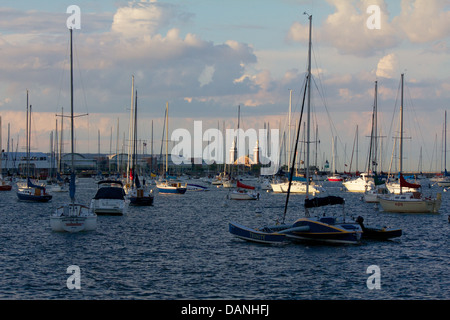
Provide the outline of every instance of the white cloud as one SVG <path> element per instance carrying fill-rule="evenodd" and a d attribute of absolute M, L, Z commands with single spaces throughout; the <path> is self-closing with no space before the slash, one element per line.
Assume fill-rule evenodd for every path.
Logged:
<path fill-rule="evenodd" d="M 402 10 L 400 16 L 393 18 L 393 23 L 405 33 L 410 41 L 414 43 L 424 43 L 439 40 L 449 36 L 450 32 L 450 13 L 448 0 L 401 0 L 401 6 Z"/>
<path fill-rule="evenodd" d="M 162 26 L 166 26 L 173 17 L 174 13 L 174 6 L 161 5 L 155 1 L 147 2 L 138 2 L 134 1 L 128 3 L 128 6 L 124 7 L 120 7 L 114 15 L 111 30 L 128 38 L 140 37 L 145 35 L 150 36 L 155 34 Z"/>
<path fill-rule="evenodd" d="M 373 55 L 387 48 L 391 48 L 399 43 L 399 38 L 393 27 L 388 23 L 389 15 L 384 0 L 344 1 L 337 0 L 327 0 L 331 5 L 335 7 L 335 12 L 329 15 L 320 27 L 314 20 L 313 16 L 313 43 L 318 43 L 321 45 L 328 44 L 339 50 L 339 53 L 365 57 Z M 300 42 L 308 42 L 309 26 L 307 22 L 303 24 L 295 21 L 292 25 L 287 35 L 288 40 Z M 365 10 L 371 5 L 378 5 L 380 8 L 381 29 L 369 29 L 366 23 L 370 16 Z"/>
<path fill-rule="evenodd" d="M 389 78 L 389 79 L 398 77 L 399 73 L 398 62 L 399 64 L 398 58 L 396 54 L 388 54 L 379 60 L 376 71 L 376 76 L 379 77 Z"/>
<path fill-rule="evenodd" d="M 388 49 L 396 47 L 402 43 L 404 36 L 412 43 L 424 43 L 442 40 L 450 34 L 450 13 L 447 0 L 402 0 L 400 14 L 392 18 L 389 14 L 387 0 L 371 0 L 355 1 L 327 0 L 336 9 L 332 14 L 328 15 L 322 25 L 315 24 L 313 19 L 313 36 L 316 42 L 329 45 L 337 49 L 341 54 L 367 57 L 381 53 Z M 294 22 L 287 34 L 286 38 L 291 41 L 306 43 L 308 39 L 308 22 L 303 23 Z M 367 28 L 366 22 L 371 15 L 365 11 L 372 5 L 379 6 L 380 10 L 381 29 L 372 29 Z M 439 50 L 445 52 L 445 44 L 441 43 Z"/>

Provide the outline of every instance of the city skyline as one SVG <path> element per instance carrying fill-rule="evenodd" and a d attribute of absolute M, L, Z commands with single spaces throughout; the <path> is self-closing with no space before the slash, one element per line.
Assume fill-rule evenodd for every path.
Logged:
<path fill-rule="evenodd" d="M 25 138 L 26 91 L 29 90 L 29 104 L 33 105 L 32 149 L 49 152 L 50 134 L 62 118 L 54 115 L 70 112 L 68 44 L 67 8 L 74 4 L 81 9 L 81 26 L 74 30 L 74 61 L 75 113 L 90 115 L 75 119 L 77 152 L 97 154 L 100 139 L 101 153 L 115 152 L 116 146 L 127 142 L 131 100 L 131 77 L 135 76 L 135 88 L 138 92 L 139 138 L 150 143 L 153 120 L 154 153 L 159 153 L 164 122 L 165 106 L 168 101 L 170 132 L 181 127 L 193 131 L 194 121 L 203 121 L 203 128 L 236 129 L 239 105 L 241 128 L 259 130 L 270 124 L 270 129 L 279 129 L 281 137 L 286 129 L 289 100 L 289 90 L 293 90 L 292 122 L 298 121 L 302 90 L 307 64 L 308 19 L 304 12 L 313 16 L 313 95 L 313 126 L 318 128 L 320 143 L 319 159 L 332 161 L 332 140 L 337 136 L 338 170 L 342 171 L 352 160 L 356 128 L 359 136 L 358 169 L 363 172 L 367 155 L 374 95 L 374 82 L 378 83 L 379 131 L 382 138 L 383 171 L 388 171 L 396 133 L 400 76 L 405 73 L 405 170 L 418 170 L 420 151 L 423 171 L 443 171 L 442 154 L 444 114 L 450 100 L 450 5 L 444 0 L 362 1 L 293 1 L 229 1 L 225 2 L 209 1 L 49 1 L 44 3 L 5 0 L 0 9 L 0 53 L 1 57 L 0 94 L 0 115 L 2 119 L 2 148 L 6 149 L 7 125 L 10 124 L 11 135 L 21 152 Z M 374 13 L 366 10 L 373 5 L 380 9 L 378 29 L 367 26 Z M 67 119 L 63 127 L 69 128 Z"/>

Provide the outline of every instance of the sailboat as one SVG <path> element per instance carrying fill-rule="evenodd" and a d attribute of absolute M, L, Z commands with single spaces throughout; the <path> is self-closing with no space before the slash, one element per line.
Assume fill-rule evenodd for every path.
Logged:
<path fill-rule="evenodd" d="M 73 66 L 72 43 L 72 29 L 70 29 L 70 51 L 71 73 L 71 153 L 71 174 L 69 188 L 70 202 L 57 208 L 54 213 L 50 217 L 50 225 L 53 231 L 62 232 L 66 231 L 70 232 L 91 231 L 96 229 L 97 225 L 97 216 L 89 207 L 75 202 L 76 185 L 76 181 L 74 161 L 74 130 L 73 97 Z"/>
<path fill-rule="evenodd" d="M 288 190 L 282 223 L 271 226 L 266 226 L 260 229 L 253 229 L 245 227 L 233 222 L 229 224 L 229 232 L 238 237 L 248 241 L 270 243 L 281 243 L 287 240 L 296 241 L 309 241 L 342 244 L 359 244 L 362 234 L 362 227 L 357 223 L 345 221 L 345 213 L 342 217 L 328 216 L 323 215 L 315 217 L 311 217 L 308 209 L 331 205 L 345 204 L 345 200 L 341 197 L 331 196 L 310 199 L 307 191 L 304 205 L 305 211 L 305 217 L 297 219 L 293 224 L 285 224 L 284 221 L 287 210 L 290 192 Z M 311 81 L 311 44 L 312 16 L 308 14 L 310 27 L 309 32 L 308 71 L 306 86 L 304 92 L 301 116 L 302 118 L 306 95 L 308 92 L 307 107 L 307 137 L 306 160 L 306 183 L 308 191 L 310 173 L 309 168 L 310 115 Z M 295 150 L 293 154 L 293 164 L 295 160 L 300 131 L 300 125 L 298 128 Z M 292 164 L 289 182 L 291 185 L 294 168 Z M 302 123 L 301 117 L 299 123 Z"/>
<path fill-rule="evenodd" d="M 337 137 L 335 137 L 332 142 L 332 156 L 333 154 L 332 163 L 332 175 L 327 177 L 327 180 L 333 182 L 341 182 L 344 180 L 342 176 L 336 172 L 336 159 Z"/>
<path fill-rule="evenodd" d="M 178 181 L 172 180 L 169 179 L 168 170 L 168 101 L 166 104 L 166 148 L 165 175 L 165 179 L 157 182 L 156 185 L 159 193 L 170 194 L 182 194 L 186 193 L 187 189 L 187 183 L 182 183 Z"/>
<path fill-rule="evenodd" d="M 45 186 L 36 184 L 37 183 L 32 182 L 29 176 L 30 158 L 31 131 L 31 114 L 32 106 L 28 104 L 28 89 L 27 92 L 27 115 L 26 134 L 27 156 L 26 163 L 27 161 L 26 172 L 26 181 L 23 185 L 18 183 L 18 187 L 17 196 L 20 201 L 41 202 L 47 202 L 52 199 L 52 195 L 48 193 Z"/>
<path fill-rule="evenodd" d="M 372 177 L 373 172 L 376 172 L 376 141 L 377 131 L 376 133 L 377 125 L 377 106 L 378 84 L 375 80 L 375 86 L 374 103 L 372 117 L 372 128 L 370 144 L 369 157 L 367 167 L 367 172 L 361 173 L 359 177 L 342 182 L 344 186 L 348 192 L 364 193 L 370 195 L 374 195 L 375 199 L 376 200 L 378 194 L 378 190 L 375 190 L 375 182 L 373 176 Z"/>
<path fill-rule="evenodd" d="M 135 206 L 149 206 L 153 204 L 154 197 L 152 191 L 153 190 L 148 190 L 145 186 L 141 185 L 137 171 L 137 92 L 136 90 L 134 113 L 134 121 L 133 146 L 133 156 L 132 167 L 130 175 L 132 179 L 131 184 L 131 188 L 128 192 L 127 196 L 130 201 L 130 205 Z"/>
<path fill-rule="evenodd" d="M 255 187 L 244 184 L 239 181 L 236 182 L 237 189 L 232 191 L 228 194 L 228 198 L 232 200 L 257 200 L 259 199 L 259 195 L 260 194 L 255 191 Z"/>
<path fill-rule="evenodd" d="M 2 175 L 3 168 L 2 170 L 3 151 L 2 147 L 1 126 L 1 116 L 0 118 L 0 148 L 1 152 L 0 157 L 0 191 L 9 191 L 13 188 L 12 187 L 11 183 L 3 179 L 3 173 Z"/>
<path fill-rule="evenodd" d="M 447 111 L 445 111 L 445 116 L 444 135 L 444 165 L 445 167 L 443 175 L 439 180 L 438 178 L 437 182 L 438 186 L 443 187 L 449 187 L 450 185 L 450 175 L 447 171 L 446 166 L 446 139 L 447 133 L 446 135 L 447 121 Z"/>
<path fill-rule="evenodd" d="M 424 197 L 421 192 L 417 191 L 410 192 L 409 190 L 419 190 L 420 185 L 407 182 L 404 178 L 402 174 L 403 141 L 403 97 L 404 75 L 403 73 L 401 76 L 401 95 L 400 118 L 400 132 L 399 155 L 399 194 L 393 193 L 379 198 L 379 202 L 385 212 L 409 213 L 438 213 L 441 205 L 441 195 L 439 192 L 436 198 L 428 197 Z M 403 188 L 408 188 L 407 192 L 403 192 Z"/>

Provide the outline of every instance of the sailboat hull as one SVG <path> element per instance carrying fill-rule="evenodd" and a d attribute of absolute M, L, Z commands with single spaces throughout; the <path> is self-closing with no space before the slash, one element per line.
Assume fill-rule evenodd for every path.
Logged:
<path fill-rule="evenodd" d="M 92 200 L 91 201 L 91 209 L 98 215 L 108 215 L 119 216 L 124 215 L 126 208 L 127 205 L 125 200 L 107 199 L 94 199 Z"/>
<path fill-rule="evenodd" d="M 230 200 L 257 200 L 259 199 L 259 195 L 258 193 L 241 191 L 232 191 L 234 192 L 230 192 L 229 197 Z"/>
<path fill-rule="evenodd" d="M 129 205 L 134 206 L 151 206 L 153 203 L 154 197 L 152 196 L 132 196 L 130 197 L 129 198 L 130 202 Z"/>
<path fill-rule="evenodd" d="M 96 229 L 97 225 L 97 215 L 91 212 L 88 207 L 82 205 L 74 204 L 75 205 L 70 204 L 58 208 L 54 214 L 50 218 L 50 225 L 53 231 L 58 232 L 71 232 L 71 233 L 83 231 L 91 231 Z"/>
<path fill-rule="evenodd" d="M 290 193 L 306 194 L 306 183 L 300 182 L 292 182 L 291 184 Z M 270 184 L 274 193 L 287 193 L 289 188 L 289 183 L 288 182 L 284 183 Z M 324 191 L 322 187 L 315 185 L 310 184 L 308 188 L 308 194 L 312 194 L 312 195 L 320 193 Z"/>
<path fill-rule="evenodd" d="M 159 192 L 159 193 L 170 194 L 182 194 L 186 193 L 187 189 L 187 185 L 186 184 L 182 184 L 178 182 L 164 182 L 162 183 L 157 183 L 157 188 Z"/>
<path fill-rule="evenodd" d="M 401 213 L 438 213 L 441 205 L 440 193 L 438 196 L 436 199 L 423 199 L 425 198 L 414 199 L 407 195 L 401 195 L 389 197 L 380 197 L 379 202 L 384 211 L 388 212 Z"/>
<path fill-rule="evenodd" d="M 375 184 L 371 181 L 358 181 L 359 177 L 357 180 L 350 180 L 343 183 L 344 186 L 348 192 L 361 193 L 363 193 L 374 188 Z"/>
<path fill-rule="evenodd" d="M 46 194 L 39 194 L 32 190 L 22 189 L 17 192 L 17 196 L 20 201 L 39 202 L 48 202 L 52 199 L 52 195 Z"/>
<path fill-rule="evenodd" d="M 335 218 L 327 217 L 325 218 L 320 218 L 316 219 L 312 218 L 303 218 L 299 219 L 294 223 L 293 227 L 299 227 L 304 226 L 310 227 L 305 231 L 295 231 L 286 235 L 289 239 L 296 241 L 308 241 L 339 244 L 357 244 L 360 242 L 362 235 L 362 230 L 358 223 L 336 223 Z"/>
<path fill-rule="evenodd" d="M 266 244 L 278 244 L 282 243 L 286 241 L 286 237 L 284 234 L 280 234 L 275 232 L 266 232 L 249 228 L 245 226 L 233 222 L 229 222 L 229 232 L 238 238 L 251 242 L 261 243 Z"/>
<path fill-rule="evenodd" d="M 447 180 L 442 180 L 438 182 L 437 183 L 439 187 L 449 187 L 450 185 L 450 180 L 446 179 Z"/>
<path fill-rule="evenodd" d="M 12 190 L 12 186 L 10 185 L 6 185 L 7 184 L 3 185 L 0 185 L 0 191 L 8 191 Z"/>
<path fill-rule="evenodd" d="M 283 193 L 282 186 L 282 184 L 280 183 L 272 183 L 271 186 L 272 191 L 275 193 Z"/>

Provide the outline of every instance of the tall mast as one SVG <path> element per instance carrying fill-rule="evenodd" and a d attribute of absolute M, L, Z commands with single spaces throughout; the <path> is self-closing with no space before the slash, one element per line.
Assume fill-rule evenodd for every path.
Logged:
<path fill-rule="evenodd" d="M 400 116 L 400 136 L 399 165 L 399 169 L 400 175 L 402 172 L 402 167 L 403 149 L 403 106 L 404 100 L 403 102 L 403 97 L 404 91 L 403 93 L 404 87 L 404 74 L 401 74 L 401 97 Z M 402 187 L 400 182 L 400 194 L 402 194 Z"/>
<path fill-rule="evenodd" d="M 133 122 L 134 98 L 134 74 L 132 77 L 132 85 L 131 98 L 130 115 L 129 134 L 129 139 L 131 139 L 132 135 Z M 129 183 L 130 179 L 130 166 L 132 166 L 133 157 L 132 155 L 133 149 L 132 151 L 132 146 L 128 145 L 128 150 L 127 155 L 128 153 L 127 160 L 128 158 L 127 165 L 127 183 Z"/>
<path fill-rule="evenodd" d="M 119 118 L 117 118 L 117 129 L 116 146 L 116 163 L 117 173 L 119 173 Z"/>
<path fill-rule="evenodd" d="M 1 119 L 1 115 L 0 117 L 0 178 L 1 180 L 3 171 L 2 166 L 3 151 L 2 147 L 2 134 Z"/>
<path fill-rule="evenodd" d="M 168 102 L 166 102 L 166 178 L 167 180 L 168 172 Z"/>
<path fill-rule="evenodd" d="M 444 166 L 445 170 L 444 172 L 445 176 L 447 174 L 446 165 L 446 150 L 447 142 L 446 144 L 447 132 L 447 128 L 446 130 L 447 124 L 447 112 L 445 109 L 445 120 L 444 141 Z"/>
<path fill-rule="evenodd" d="M 308 15 L 309 21 L 309 38 L 308 61 L 308 76 L 307 83 L 308 89 L 307 87 L 308 92 L 307 109 L 307 137 L 306 146 L 307 150 L 306 161 L 306 199 L 308 199 L 309 189 L 309 179 L 310 175 L 309 168 L 309 164 L 310 142 L 310 113 L 311 91 L 311 58 L 312 36 L 312 15 Z"/>
<path fill-rule="evenodd" d="M 153 171 L 153 121 L 152 119 L 151 132 L 151 174 Z"/>
<path fill-rule="evenodd" d="M 135 100 L 134 119 L 134 125 L 133 144 L 133 183 L 135 186 L 135 176 L 137 175 L 136 171 L 137 165 L 137 89 L 135 92 Z"/>
<path fill-rule="evenodd" d="M 292 89 L 289 89 L 290 93 L 289 105 L 288 124 L 288 169 L 290 168 L 291 146 L 291 117 L 292 99 Z"/>
<path fill-rule="evenodd" d="M 404 100 L 403 102 L 403 97 L 404 91 L 403 93 L 404 87 L 404 74 L 401 74 L 401 97 L 400 116 L 400 147 L 399 162 L 399 166 L 400 174 L 402 171 L 402 167 L 403 149 L 403 106 Z"/>
<path fill-rule="evenodd" d="M 378 151 L 378 137 L 377 126 L 378 128 L 377 121 L 377 100 L 378 90 L 377 81 L 375 81 L 375 88 L 374 107 L 374 146 L 373 159 L 374 163 L 373 166 L 374 172 L 378 172 L 378 163 L 377 159 Z"/>
<path fill-rule="evenodd" d="M 27 100 L 26 117 L 26 161 L 27 165 L 26 172 L 27 180 L 28 182 L 29 170 L 29 156 L 30 158 L 29 151 L 29 147 L 28 149 L 29 143 L 29 107 L 28 90 L 26 91 L 27 95 L 26 102 Z"/>
<path fill-rule="evenodd" d="M 74 124 L 73 105 L 74 100 L 73 93 L 73 59 L 72 38 L 72 29 L 70 29 L 70 52 L 71 80 L 71 169 L 73 173 L 75 172 L 74 167 Z"/>

